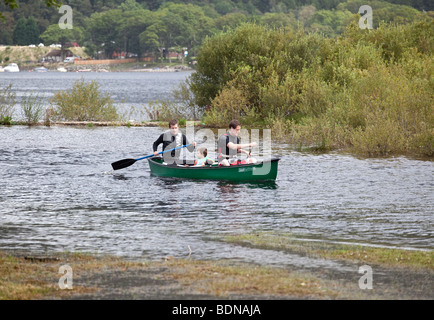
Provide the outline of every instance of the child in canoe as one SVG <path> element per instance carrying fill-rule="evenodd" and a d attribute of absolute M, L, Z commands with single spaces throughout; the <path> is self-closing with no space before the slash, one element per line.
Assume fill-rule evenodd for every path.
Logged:
<path fill-rule="evenodd" d="M 197 149 L 196 155 L 196 159 L 194 163 L 194 166 L 200 166 L 211 165 L 215 162 L 207 156 L 207 148 L 203 147 L 201 147 Z"/>

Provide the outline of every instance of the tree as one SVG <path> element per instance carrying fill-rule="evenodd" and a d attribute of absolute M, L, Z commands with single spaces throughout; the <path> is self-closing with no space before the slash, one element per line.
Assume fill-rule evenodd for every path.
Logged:
<path fill-rule="evenodd" d="M 148 10 L 143 9 L 139 6 L 134 9 L 132 1 L 128 1 L 124 4 L 131 4 L 127 11 L 124 11 L 118 28 L 119 32 L 119 35 L 123 37 L 124 45 L 124 52 L 133 52 L 141 56 L 144 49 L 140 42 L 140 38 L 139 35 L 146 30 L 146 28 L 154 23 L 154 18 L 152 12 Z"/>
<path fill-rule="evenodd" d="M 87 26 L 87 30 L 90 35 L 90 40 L 99 50 L 103 50 L 106 56 L 110 58 L 112 57 L 115 50 L 122 48 L 123 40 L 119 33 L 120 25 L 123 20 L 122 16 L 123 14 L 122 9 L 114 9 L 103 12 L 97 13 L 92 14 L 88 22 Z"/>
<path fill-rule="evenodd" d="M 27 35 L 26 31 L 27 27 L 27 19 L 21 17 L 18 21 L 13 33 L 13 37 L 14 43 L 21 46 L 28 45 L 27 40 Z"/>
<path fill-rule="evenodd" d="M 367 4 L 371 6 L 374 10 L 373 15 L 373 25 L 374 29 L 378 28 L 381 22 L 403 24 L 409 23 L 415 21 L 420 18 L 423 14 L 417 10 L 408 6 L 403 5 L 393 4 L 388 2 L 376 0 L 372 0 L 366 3 L 366 0 L 349 0 L 340 4 L 337 7 L 338 10 L 347 10 L 353 13 L 357 13 L 361 5 Z"/>
<path fill-rule="evenodd" d="M 218 13 L 224 15 L 232 12 L 235 8 L 234 4 L 232 1 L 226 0 L 220 0 L 222 1 L 218 1 L 215 5 L 215 8 Z"/>
<path fill-rule="evenodd" d="M 39 29 L 34 18 L 30 17 L 29 19 L 24 18 L 20 18 L 18 21 L 13 33 L 13 39 L 15 44 L 22 46 L 33 44 L 37 44 L 39 40 L 39 36 L 40 34 Z"/>
<path fill-rule="evenodd" d="M 61 44 L 62 60 L 64 59 L 64 52 L 67 42 L 79 41 L 81 40 L 83 32 L 80 27 L 75 27 L 72 29 L 61 29 L 58 24 L 54 24 L 49 26 L 46 30 L 41 36 L 41 38 L 46 44 L 53 43 Z"/>
<path fill-rule="evenodd" d="M 6 6 L 7 6 L 12 10 L 18 8 L 19 6 L 16 0 L 2 0 Z M 56 6 L 54 7 L 59 7 L 61 4 L 60 0 L 44 0 L 44 2 L 47 7 L 51 7 Z M 4 20 L 5 19 L 2 13 L 0 11 L 0 18 Z"/>
<path fill-rule="evenodd" d="M 293 14 L 292 13 L 288 14 L 280 13 L 265 13 L 262 17 L 261 15 L 260 22 L 263 24 L 265 24 L 275 28 L 287 27 L 291 27 L 294 29 L 298 28 L 297 27 L 297 22 Z"/>
<path fill-rule="evenodd" d="M 307 21 L 306 25 L 310 27 L 309 29 L 319 32 L 332 37 L 337 35 L 343 33 L 347 25 L 351 22 L 353 15 L 350 11 L 346 10 L 320 10 L 315 12 L 313 16 Z"/>
<path fill-rule="evenodd" d="M 219 18 L 214 19 L 214 25 L 218 30 L 222 30 L 233 29 L 240 25 L 241 24 L 247 21 L 247 17 L 244 14 L 240 13 L 230 13 L 223 16 L 217 17 Z"/>
<path fill-rule="evenodd" d="M 31 18 L 27 19 L 26 27 L 27 31 L 27 36 L 28 44 L 36 44 L 39 42 L 40 32 L 38 27 L 36 23 L 36 21 L 33 17 L 29 17 Z"/>
<path fill-rule="evenodd" d="M 305 6 L 301 8 L 298 12 L 298 19 L 304 24 L 313 16 L 316 11 L 316 9 L 314 6 L 310 5 L 309 6 Z"/>
<path fill-rule="evenodd" d="M 5 12 L 4 19 L 0 19 L 0 44 L 7 45 L 12 45 L 13 43 L 13 34 L 15 22 L 13 15 L 11 12 Z"/>
<path fill-rule="evenodd" d="M 189 4 L 175 4 L 171 3 L 164 6 L 153 14 L 153 23 L 148 26 L 139 36 L 141 46 L 147 51 L 158 52 L 161 58 L 165 58 L 165 55 L 172 47 L 185 48 L 191 53 L 191 48 L 202 43 L 202 41 L 207 34 L 209 34 L 213 27 L 212 18 L 206 16 L 201 7 Z"/>
<path fill-rule="evenodd" d="M 213 22 L 212 24 L 212 19 L 206 16 L 202 8 L 198 6 L 190 4 L 170 4 L 163 8 L 163 14 L 160 20 L 166 27 L 166 32 L 162 35 L 166 50 L 173 46 L 186 47 L 190 53 L 190 48 L 201 44 L 203 39 L 212 32 Z"/>
<path fill-rule="evenodd" d="M 162 41 L 163 37 L 162 36 L 166 31 L 165 25 L 157 22 L 150 26 L 143 32 L 139 36 L 140 45 L 143 47 L 146 52 L 159 52 L 160 58 L 163 59 L 164 57 L 164 44 Z"/>
<path fill-rule="evenodd" d="M 120 5 L 120 7 L 124 12 L 127 11 L 135 11 L 139 10 L 139 11 L 143 9 L 135 0 L 125 0 L 125 2 Z"/>

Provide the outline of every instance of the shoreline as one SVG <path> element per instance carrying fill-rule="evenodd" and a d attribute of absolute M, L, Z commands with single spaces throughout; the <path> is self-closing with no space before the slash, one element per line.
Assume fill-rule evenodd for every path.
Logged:
<path fill-rule="evenodd" d="M 13 121 L 9 124 L 0 124 L 0 126 L 7 127 L 17 126 L 38 127 L 63 126 L 91 127 L 117 127 L 121 126 L 132 127 L 164 127 L 168 126 L 168 122 L 164 121 L 136 121 L 132 120 L 126 121 L 50 121 L 48 125 L 41 121 L 37 123 L 29 124 L 25 121 Z M 200 121 L 195 121 L 194 126 L 201 126 Z"/>
<path fill-rule="evenodd" d="M 130 63 L 108 64 L 85 64 L 81 65 L 77 64 L 60 62 L 56 63 L 39 62 L 28 64 L 18 63 L 20 70 L 18 73 L 27 73 L 31 72 L 40 73 L 67 73 L 86 72 L 98 73 L 102 72 L 107 73 L 130 72 L 164 73 L 187 72 L 194 72 L 195 69 L 185 64 L 171 63 L 166 63 L 156 62 L 158 63 L 145 64 L 137 62 Z M 36 68 L 40 68 L 42 67 L 46 68 L 46 71 L 35 71 Z M 8 72 L 0 71 L 0 74 L 9 74 Z"/>
<path fill-rule="evenodd" d="M 83 128 L 106 127 L 156 127 L 165 128 L 169 125 L 167 121 L 137 121 L 133 120 L 125 121 L 52 121 L 47 125 L 43 120 L 36 123 L 29 124 L 25 121 L 20 120 L 16 121 L 12 120 L 9 124 L 0 123 L 0 128 L 5 127 L 21 126 L 32 127 L 79 127 Z M 340 149 L 330 150 L 318 150 L 314 147 L 310 147 L 308 146 L 300 149 L 300 147 L 293 145 L 292 149 L 298 152 L 305 152 L 315 154 L 325 154 L 332 153 L 347 154 L 358 158 L 369 159 L 386 159 L 399 157 L 403 157 L 414 160 L 425 161 L 434 161 L 434 158 L 416 153 L 401 153 L 385 155 L 364 155 L 352 150 L 351 147 L 344 147 Z M 200 121 L 193 121 L 195 128 L 220 129 L 216 127 L 204 124 Z M 276 143 L 281 143 L 288 144 L 288 142 L 276 138 Z M 244 125 L 244 129 L 251 129 L 250 125 Z M 179 127 L 184 130 L 185 125 Z"/>
<path fill-rule="evenodd" d="M 196 260 L 191 252 L 183 257 L 169 256 L 151 260 L 145 258 L 135 259 L 100 254 L 78 253 L 70 252 L 38 254 L 24 251 L 0 250 L 0 300 L 32 300 L 36 299 L 63 300 L 104 300 L 108 299 L 133 300 L 264 300 L 397 300 L 405 299 L 416 300 L 432 300 L 434 270 L 432 263 L 433 250 L 426 254 L 429 260 L 421 266 L 415 266 L 410 260 L 402 259 L 401 265 L 382 264 L 377 261 L 367 261 L 352 260 L 348 264 L 353 270 L 303 269 L 290 267 L 263 265 L 230 260 Z M 373 270 L 372 289 L 362 289 L 359 281 L 363 276 L 358 268 L 363 264 L 369 264 Z M 72 290 L 60 288 L 62 273 L 58 271 L 63 265 L 71 268 Z M 241 244 L 242 239 L 235 235 L 235 239 L 222 239 L 222 241 L 232 241 L 238 245 L 248 245 L 260 247 L 264 250 L 277 250 L 254 242 Z M 297 246 L 297 254 L 312 256 L 312 247 Z M 331 255 L 321 258 L 332 261 L 341 261 L 354 255 L 344 257 Z M 407 250 L 394 250 L 396 255 L 408 255 Z M 360 250 L 355 246 L 347 246 L 347 252 Z M 382 254 L 389 256 L 390 251 L 382 249 Z M 295 248 L 286 247 L 278 250 L 291 250 Z M 335 250 L 330 245 L 325 250 Z M 274 240 L 283 240 L 279 235 Z M 264 235 L 253 235 L 260 238 Z M 276 242 L 271 241 L 271 246 Z"/>

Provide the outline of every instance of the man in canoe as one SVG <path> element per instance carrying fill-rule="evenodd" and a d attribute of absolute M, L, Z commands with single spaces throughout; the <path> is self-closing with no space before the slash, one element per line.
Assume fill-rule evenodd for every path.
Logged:
<path fill-rule="evenodd" d="M 220 166 L 227 166 L 240 164 L 247 163 L 256 163 L 256 159 L 250 157 L 246 160 L 241 160 L 237 158 L 238 153 L 245 153 L 250 156 L 251 155 L 249 151 L 243 150 L 243 148 L 253 147 L 257 146 L 257 142 L 253 142 L 248 144 L 241 144 L 240 138 L 238 136 L 240 132 L 241 128 L 241 123 L 237 120 L 232 120 L 229 124 L 229 131 L 221 136 L 218 141 L 218 161 Z"/>
<path fill-rule="evenodd" d="M 159 145 L 163 143 L 163 151 L 190 144 L 189 143 L 185 135 L 179 131 L 179 126 L 177 120 L 171 120 L 169 123 L 169 129 L 160 135 L 157 140 L 153 143 L 153 147 L 154 155 L 157 156 L 158 154 L 157 150 Z M 163 158 L 165 163 L 171 164 L 176 163 L 179 159 L 181 148 L 167 153 L 163 153 Z M 191 153 L 196 146 L 196 142 L 192 142 L 187 148 Z"/>

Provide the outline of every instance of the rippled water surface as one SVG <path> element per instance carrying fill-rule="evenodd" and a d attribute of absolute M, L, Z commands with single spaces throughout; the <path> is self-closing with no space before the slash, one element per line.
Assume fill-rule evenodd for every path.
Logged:
<path fill-rule="evenodd" d="M 121 255 L 156 257 L 187 254 L 189 245 L 198 258 L 225 258 L 238 257 L 250 260 L 262 259 L 253 251 L 214 241 L 210 238 L 227 234 L 261 231 L 288 232 L 307 238 L 417 248 L 433 248 L 433 234 L 434 184 L 433 179 L 434 167 L 432 162 L 411 160 L 405 158 L 360 160 L 353 157 L 335 154 L 313 155 L 294 152 L 284 146 L 273 146 L 273 152 L 281 156 L 278 178 L 274 184 L 237 184 L 213 181 L 198 181 L 152 177 L 146 160 L 136 162 L 133 166 L 114 172 L 109 164 L 117 160 L 149 154 L 152 142 L 162 130 L 158 128 L 71 128 L 67 127 L 33 128 L 15 127 L 0 127 L 0 173 L 1 179 L 0 208 L 0 249 L 30 249 L 36 251 L 83 251 L 110 253 Z"/>
<path fill-rule="evenodd" d="M 133 166 L 114 172 L 110 165 L 114 161 L 126 158 L 135 158 L 150 154 L 153 142 L 161 132 L 161 128 L 142 128 L 110 127 L 100 128 L 0 126 L 0 249 L 17 250 L 30 250 L 38 252 L 75 251 L 113 254 L 131 257 L 145 257 L 158 258 L 169 255 L 179 257 L 188 255 L 190 246 L 196 258 L 207 259 L 233 258 L 253 262 L 296 263 L 283 253 L 246 248 L 214 240 L 225 235 L 266 231 L 278 233 L 291 233 L 303 238 L 325 241 L 352 242 L 370 245 L 382 245 L 420 249 L 433 249 L 434 175 L 434 162 L 407 159 L 403 157 L 388 159 L 358 159 L 352 156 L 332 153 L 317 155 L 295 152 L 285 145 L 272 143 L 273 154 L 281 156 L 277 181 L 271 184 L 237 184 L 214 181 L 199 181 L 151 177 L 147 160 L 138 161 Z M 298 264 L 310 265 L 314 263 L 334 264 L 330 261 L 313 261 L 299 256 Z"/>

